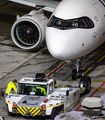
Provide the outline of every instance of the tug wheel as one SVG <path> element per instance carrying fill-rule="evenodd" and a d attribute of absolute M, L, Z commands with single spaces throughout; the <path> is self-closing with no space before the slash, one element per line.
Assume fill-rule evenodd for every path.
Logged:
<path fill-rule="evenodd" d="M 58 116 L 58 113 L 57 108 L 53 108 L 51 115 L 51 119 L 54 119 L 57 114 Z"/>

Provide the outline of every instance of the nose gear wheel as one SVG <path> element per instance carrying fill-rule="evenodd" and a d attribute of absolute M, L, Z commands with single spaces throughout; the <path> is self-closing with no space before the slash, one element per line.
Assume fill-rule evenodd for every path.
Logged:
<path fill-rule="evenodd" d="M 83 73 L 85 72 L 83 70 L 79 70 L 79 71 L 78 73 L 76 69 L 73 69 L 72 72 L 72 79 L 75 80 L 78 78 L 82 78 L 81 77 L 85 75 Z"/>

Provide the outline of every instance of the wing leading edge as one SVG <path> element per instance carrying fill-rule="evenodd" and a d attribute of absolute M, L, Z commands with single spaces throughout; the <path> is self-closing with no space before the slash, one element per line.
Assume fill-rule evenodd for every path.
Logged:
<path fill-rule="evenodd" d="M 43 10 L 51 12 L 53 12 L 55 8 L 56 8 L 59 3 L 58 1 L 52 0 L 8 0 L 10 1 L 18 3 L 29 6 L 34 7 L 40 6 L 44 9 Z"/>

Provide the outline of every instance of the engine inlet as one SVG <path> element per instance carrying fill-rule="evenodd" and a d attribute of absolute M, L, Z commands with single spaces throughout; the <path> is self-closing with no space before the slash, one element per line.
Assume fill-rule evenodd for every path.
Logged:
<path fill-rule="evenodd" d="M 16 38 L 17 39 L 19 43 L 27 46 L 31 46 L 35 45 L 38 41 L 39 37 L 39 32 L 37 27 L 32 23 L 28 21 L 22 21 L 20 22 L 16 25 L 14 33 Z"/>

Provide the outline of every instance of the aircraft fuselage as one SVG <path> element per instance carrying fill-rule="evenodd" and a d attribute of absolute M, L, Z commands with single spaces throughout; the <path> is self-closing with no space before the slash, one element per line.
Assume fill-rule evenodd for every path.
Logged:
<path fill-rule="evenodd" d="M 65 60 L 76 59 L 81 57 L 89 53 L 95 49 L 99 46 L 105 41 L 104 36 L 105 38 L 105 1 L 103 0 L 62 0 L 55 10 L 50 18 L 46 28 L 46 41 L 49 52 L 56 58 L 61 60 Z"/>

